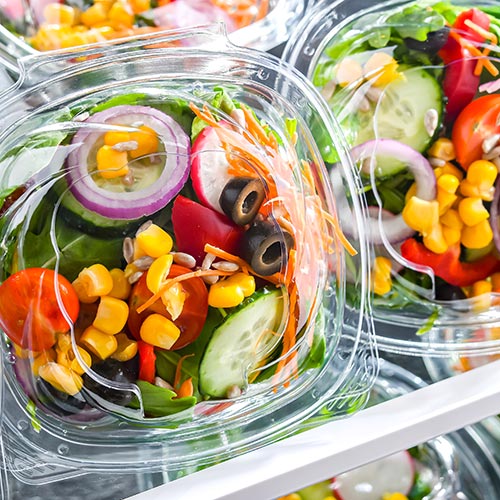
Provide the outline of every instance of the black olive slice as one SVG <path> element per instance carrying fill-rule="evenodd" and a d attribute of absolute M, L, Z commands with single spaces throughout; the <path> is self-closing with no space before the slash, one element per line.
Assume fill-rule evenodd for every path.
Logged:
<path fill-rule="evenodd" d="M 430 54 L 435 54 L 443 47 L 447 40 L 449 35 L 449 27 L 444 27 L 436 31 L 429 32 L 425 40 L 421 41 L 411 38 L 405 38 L 404 42 L 407 47 L 413 50 L 424 52 Z"/>
<path fill-rule="evenodd" d="M 220 196 L 219 202 L 223 212 L 238 225 L 246 225 L 253 221 L 265 197 L 265 191 L 263 182 L 259 178 L 239 177 L 235 177 L 227 182 Z"/>
<path fill-rule="evenodd" d="M 287 262 L 288 252 L 293 245 L 293 237 L 287 232 L 280 228 L 277 224 L 266 220 L 262 221 L 258 220 L 244 234 L 242 242 L 242 256 L 251 266 L 255 272 L 263 276 L 268 276 L 280 271 Z"/>

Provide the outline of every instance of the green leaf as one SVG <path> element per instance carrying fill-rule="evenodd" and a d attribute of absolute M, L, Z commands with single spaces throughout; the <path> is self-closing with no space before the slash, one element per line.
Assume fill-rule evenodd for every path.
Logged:
<path fill-rule="evenodd" d="M 139 380 L 136 383 L 140 390 L 145 414 L 150 417 L 159 417 L 171 415 L 188 409 L 192 407 L 198 402 L 195 396 L 178 398 L 175 392 L 165 388 L 159 387 L 144 381 Z M 139 402 L 135 400 L 128 405 L 132 408 L 136 409 L 140 408 Z"/>
<path fill-rule="evenodd" d="M 30 415 L 30 422 L 34 431 L 38 433 L 41 431 L 42 427 L 41 428 L 41 423 L 37 416 L 36 415 L 36 407 L 35 403 L 31 400 L 29 400 L 26 406 L 27 413 Z"/>
<path fill-rule="evenodd" d="M 439 317 L 440 309 L 439 307 L 436 307 L 423 325 L 417 330 L 416 334 L 418 335 L 422 335 L 430 331 L 433 327 L 438 317 Z"/>
<path fill-rule="evenodd" d="M 429 32 L 436 31 L 445 26 L 445 18 L 435 10 L 417 5 L 411 5 L 392 15 L 387 18 L 387 24 L 392 25 L 394 30 L 403 38 L 412 38 L 421 41 L 425 41 Z"/>
<path fill-rule="evenodd" d="M 6 198 L 7 198 L 20 186 L 13 186 L 15 187 L 10 187 L 0 190 L 0 208 L 2 207 L 5 202 Z"/>

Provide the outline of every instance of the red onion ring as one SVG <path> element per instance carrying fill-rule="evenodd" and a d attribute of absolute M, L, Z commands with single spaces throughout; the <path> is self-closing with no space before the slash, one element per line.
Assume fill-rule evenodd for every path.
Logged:
<path fill-rule="evenodd" d="M 89 130 L 83 126 L 73 137 L 72 144 L 81 146 L 70 153 L 67 160 L 67 179 L 72 193 L 83 206 L 103 216 L 116 219 L 135 219 L 153 214 L 168 204 L 184 185 L 189 175 L 189 164 L 190 142 L 189 138 L 179 124 L 169 116 L 154 108 L 143 106 L 121 105 L 93 114 L 84 123 L 113 124 L 127 126 L 140 122 L 156 131 L 165 148 L 166 156 L 164 168 L 159 178 L 153 183 L 144 189 L 132 192 L 112 192 L 98 186 L 88 172 L 88 156 L 95 143 L 102 133 Z"/>

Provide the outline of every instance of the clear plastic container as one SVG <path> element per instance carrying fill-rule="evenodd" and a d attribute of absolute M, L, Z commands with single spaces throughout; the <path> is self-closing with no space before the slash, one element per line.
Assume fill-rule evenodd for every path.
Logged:
<path fill-rule="evenodd" d="M 493 199 L 494 177 L 487 193 L 471 191 L 471 181 L 464 171 L 472 160 L 456 144 L 474 144 L 467 139 L 453 139 L 456 151 L 449 154 L 436 145 L 438 136 L 450 137 L 459 112 L 470 100 L 474 105 L 479 98 L 495 99 L 498 94 L 493 76 L 478 61 L 487 54 L 488 65 L 498 66 L 496 39 L 498 20 L 490 21 L 491 44 L 470 27 L 458 28 L 457 13 L 471 7 L 495 9 L 496 2 L 455 1 L 449 10 L 442 4 L 438 13 L 415 2 L 391 0 L 383 2 L 350 0 L 318 3 L 308 13 L 286 45 L 283 57 L 313 81 L 338 118 L 362 176 L 370 213 L 369 239 L 373 244 L 372 267 L 388 265 L 391 272 L 381 270 L 382 281 L 374 280 L 373 310 L 379 349 L 402 354 L 445 356 L 453 354 L 481 355 L 500 351 L 500 342 L 494 333 L 499 324 L 498 294 L 490 278 L 498 269 L 498 231 L 495 214 L 498 195 Z M 480 222 L 460 216 L 458 208 L 461 198 L 465 199 L 464 207 L 475 197 L 487 219 Z M 498 158 L 485 141 L 474 159 L 487 158 L 489 167 L 496 176 Z M 333 164 L 337 158 L 319 132 L 316 137 L 325 159 Z M 455 183 L 442 188 L 436 178 L 443 173 Z M 466 52 L 451 52 L 456 39 L 465 43 Z M 410 200 L 413 193 L 407 195 L 414 179 L 417 179 L 417 197 Z M 348 221 L 350 213 L 340 207 L 340 218 Z M 434 44 L 422 44 L 431 30 Z M 458 217 L 457 226 L 452 228 L 452 213 Z M 331 178 L 335 193 L 337 181 L 333 173 Z M 387 156 L 376 164 L 376 154 Z M 484 141 L 494 133 L 484 132 Z M 456 23 L 450 31 L 445 23 Z M 455 75 L 466 65 L 470 69 Z"/>
<path fill-rule="evenodd" d="M 436 438 L 412 448 L 408 453 L 403 452 L 393 455 L 391 459 L 385 458 L 368 466 L 361 467 L 355 474 L 348 472 L 330 481 L 325 481 L 296 492 L 301 500 L 310 500 L 325 499 L 339 494 L 343 498 L 362 498 L 366 500 L 382 500 L 374 492 L 386 488 L 386 494 L 399 492 L 405 494 L 408 498 L 443 499 L 495 500 L 500 486 L 500 468 L 492 454 L 491 441 L 483 435 L 480 426 L 472 426 L 465 429 Z M 426 385 L 418 376 L 398 366 L 380 359 L 380 373 L 371 392 L 370 404 L 376 404 L 420 388 Z"/>
<path fill-rule="evenodd" d="M 330 133 L 348 167 L 339 166 L 360 234 L 363 230 L 363 204 L 355 195 L 358 182 L 348 165 L 338 127 L 316 93 L 299 74 L 271 56 L 236 47 L 227 41 L 219 26 L 167 33 L 164 37 L 121 44 L 79 51 L 37 55 L 20 60 L 21 76 L 16 85 L 1 96 L 4 118 L 1 125 L 1 188 L 24 186 L 2 217 L 1 240 L 7 252 L 2 268 L 3 287 L 12 271 L 32 267 L 27 263 L 50 256 L 48 261 L 60 271 L 75 258 L 78 237 L 69 246 L 61 244 L 59 224 L 72 224 L 70 216 L 58 212 L 66 191 L 56 197 L 39 219 L 33 217 L 46 200 L 63 165 L 69 166 L 73 153 L 97 134 L 110 131 L 110 121 L 88 119 L 86 109 L 107 113 L 103 104 L 113 98 L 111 110 L 121 105 L 125 93 L 141 103 L 162 106 L 177 117 L 192 113 L 178 103 L 189 102 L 225 118 L 220 132 L 227 142 L 241 135 L 231 154 L 247 165 L 270 165 L 259 174 L 267 188 L 277 196 L 268 203 L 281 205 L 285 212 L 267 211 L 283 224 L 291 217 L 296 249 L 295 267 L 290 264 L 282 277 L 291 277 L 299 292 L 284 293 L 284 314 L 276 332 L 262 331 L 276 350 L 287 321 L 287 296 L 297 298 L 295 318 L 302 334 L 273 360 L 266 351 L 266 367 L 240 364 L 244 385 L 225 397 L 214 395 L 183 411 L 153 418 L 136 383 L 114 382 L 96 373 L 86 362 L 75 346 L 82 341 L 71 321 L 67 321 L 73 354 L 97 387 L 134 398 L 135 408 L 111 403 L 92 389 L 90 403 L 80 401 L 66 400 L 61 414 L 60 393 L 41 389 L 31 370 L 37 359 L 32 351 L 16 351 L 7 336 L 3 336 L 2 377 L 2 434 L 5 468 L 18 479 L 33 485 L 74 477 L 86 472 L 152 472 L 164 469 L 172 477 L 258 447 L 295 432 L 300 423 L 333 400 L 331 418 L 340 418 L 362 407 L 377 370 L 368 299 L 368 250 L 363 240 L 357 241 L 357 254 L 348 261 L 355 266 L 360 308 L 352 309 L 346 303 L 346 251 L 327 219 L 334 222 L 337 202 L 330 192 L 325 169 L 307 124 L 316 119 Z M 265 129 L 256 128 L 260 140 L 271 141 L 265 146 L 241 128 L 241 113 L 231 114 L 216 107 L 214 88 L 223 86 L 228 96 L 249 108 L 274 131 L 272 141 Z M 184 165 L 188 152 L 171 152 L 172 141 L 161 134 L 167 158 Z M 213 155 L 211 161 L 224 161 L 213 144 L 193 148 L 192 155 Z M 291 260 L 289 241 L 280 228 L 280 247 Z M 104 230 L 106 245 L 116 239 L 116 227 Z M 93 258 L 93 243 L 85 243 L 84 260 Z M 43 257 L 44 234 L 50 238 L 52 249 Z M 253 140 L 249 157 L 237 150 Z M 36 220 L 46 227 L 46 232 L 32 233 Z M 121 228 L 119 254 L 124 237 L 136 231 Z M 114 255 L 105 249 L 97 251 L 100 259 Z M 46 303 L 35 300 L 35 311 L 43 311 Z M 128 127 L 139 127 L 136 117 L 134 123 L 122 122 Z M 79 140 L 69 141 L 75 132 L 82 134 Z M 57 364 L 62 349 L 57 338 Z M 252 371 L 260 377 L 248 383 Z M 86 231 L 80 224 L 75 231 Z"/>
<path fill-rule="evenodd" d="M 306 0 L 256 0 L 252 1 L 184 0 L 173 2 L 128 1 L 118 2 L 113 8 L 113 1 L 103 2 L 86 2 L 83 10 L 73 9 L 75 2 L 62 2 L 63 7 L 46 6 L 52 2 L 38 0 L 26 4 L 20 0 L 0 2 L 0 43 L 8 53 L 15 53 L 20 56 L 36 51 L 42 51 L 81 46 L 86 44 L 172 29 L 179 29 L 225 21 L 230 40 L 238 45 L 266 50 L 271 49 L 286 41 L 292 29 L 305 12 Z M 124 10 L 124 14 L 119 18 L 118 11 Z M 132 8 L 135 16 L 129 16 Z M 71 21 L 73 25 L 63 24 Z"/>

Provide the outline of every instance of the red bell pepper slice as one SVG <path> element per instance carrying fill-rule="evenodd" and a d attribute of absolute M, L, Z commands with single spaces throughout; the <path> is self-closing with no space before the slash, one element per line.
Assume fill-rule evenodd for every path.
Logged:
<path fill-rule="evenodd" d="M 460 35 L 467 39 L 478 43 L 482 43 L 485 41 L 484 37 L 465 24 L 467 20 L 473 23 L 486 31 L 489 31 L 490 25 L 490 19 L 488 15 L 476 8 L 472 8 L 460 13 L 457 17 L 453 25 L 454 28 L 459 31 Z"/>
<path fill-rule="evenodd" d="M 139 363 L 139 372 L 138 379 L 148 382 L 153 385 L 156 372 L 155 361 L 156 363 L 156 355 L 154 351 L 154 346 L 145 342 L 141 340 L 138 341 Z"/>
<path fill-rule="evenodd" d="M 424 245 L 413 238 L 408 238 L 401 246 L 401 255 L 408 260 L 416 264 L 427 266 L 433 270 L 435 275 L 441 278 L 451 285 L 462 287 L 470 286 L 477 281 L 485 279 L 492 274 L 500 270 L 500 260 L 496 258 L 493 254 L 489 254 L 473 262 L 463 262 L 459 260 L 460 254 L 460 244 L 452 245 L 447 251 L 442 254 L 437 254 L 427 249 Z"/>

